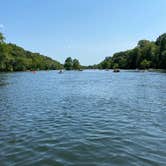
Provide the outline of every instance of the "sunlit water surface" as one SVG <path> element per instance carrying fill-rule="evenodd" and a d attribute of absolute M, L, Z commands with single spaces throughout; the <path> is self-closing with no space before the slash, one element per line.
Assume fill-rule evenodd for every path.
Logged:
<path fill-rule="evenodd" d="M 166 73 L 152 72 L 145 72 L 123 71 L 119 73 L 114 73 L 111 71 L 97 71 L 88 71 L 78 72 L 74 71 L 58 74 L 58 71 L 42 71 L 35 74 L 30 72 L 4 73 L 0 73 L 0 166 L 85 166 L 159 166 L 166 165 Z"/>

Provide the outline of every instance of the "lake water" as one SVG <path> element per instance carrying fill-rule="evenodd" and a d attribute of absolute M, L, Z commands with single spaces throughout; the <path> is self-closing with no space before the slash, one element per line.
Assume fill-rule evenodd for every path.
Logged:
<path fill-rule="evenodd" d="M 119 73 L 114 73 L 111 71 L 99 71 L 91 70 L 93 71 L 74 72 L 74 71 L 58 74 L 58 71 L 42 71 L 35 74 L 30 72 L 4 73 L 0 73 L 0 166 L 91 166 L 162 166 L 166 165 L 166 73 L 152 72 L 145 72 L 123 71 Z"/>

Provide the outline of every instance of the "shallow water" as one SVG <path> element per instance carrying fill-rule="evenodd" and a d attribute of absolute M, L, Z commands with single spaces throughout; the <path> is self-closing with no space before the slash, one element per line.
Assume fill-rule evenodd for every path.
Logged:
<path fill-rule="evenodd" d="M 0 166 L 21 166 L 19 165 L 29 166 L 33 165 L 38 166 L 59 166 L 63 165 L 68 166 L 72 165 L 79 166 L 138 166 L 142 165 L 151 166 L 166 165 L 166 73 L 123 71 L 119 73 L 114 73 L 111 71 L 103 71 L 91 70 L 93 71 L 74 72 L 74 71 L 58 74 L 57 71 L 42 71 L 35 74 L 30 72 L 4 73 L 0 73 Z"/>

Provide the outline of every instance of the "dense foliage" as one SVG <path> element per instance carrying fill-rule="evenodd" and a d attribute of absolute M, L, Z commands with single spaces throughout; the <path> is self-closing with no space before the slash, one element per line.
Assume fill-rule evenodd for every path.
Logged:
<path fill-rule="evenodd" d="M 66 58 L 64 65 L 64 68 L 67 70 L 80 70 L 82 68 L 79 62 L 80 61 L 76 59 L 72 59 L 71 57 L 67 57 L 69 58 Z"/>
<path fill-rule="evenodd" d="M 64 68 L 67 70 L 93 69 L 110 69 L 114 68 L 131 69 L 146 69 L 150 68 L 159 69 L 166 69 L 166 33 L 158 37 L 156 41 L 140 40 L 135 48 L 129 50 L 116 53 L 112 56 L 111 57 L 107 57 L 100 63 L 96 65 L 88 66 L 81 66 L 79 62 L 79 60 L 68 57 L 65 61 L 64 65 L 62 65 L 58 62 L 48 57 L 41 55 L 38 53 L 33 53 L 29 51 L 27 51 L 20 47 L 14 44 L 9 43 L 5 43 L 5 39 L 2 33 L 0 33 L 0 71 L 16 71 L 35 70 L 39 70 L 60 69 Z"/>
<path fill-rule="evenodd" d="M 14 44 L 9 43 L 5 43 L 4 40 L 5 39 L 2 34 L 1 32 L 0 34 L 0 71 L 16 71 L 35 70 L 43 70 L 54 69 L 58 69 L 62 68 L 62 65 L 58 62 L 48 57 L 41 55 L 38 53 L 33 53 L 29 51 L 27 51 L 20 47 Z"/>
<path fill-rule="evenodd" d="M 88 66 L 91 68 L 108 69 L 114 68 L 131 69 L 137 69 L 135 68 L 142 69 L 152 68 L 159 69 L 166 69 L 166 33 L 160 36 L 159 36 L 155 42 L 146 40 L 142 40 L 138 42 L 137 46 L 133 49 L 116 53 L 111 57 L 106 57 L 104 61 L 103 60 L 100 64 L 92 66 Z"/>

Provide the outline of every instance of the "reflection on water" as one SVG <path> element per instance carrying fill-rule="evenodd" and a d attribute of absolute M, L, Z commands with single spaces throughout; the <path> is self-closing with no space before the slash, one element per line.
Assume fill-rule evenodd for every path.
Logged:
<path fill-rule="evenodd" d="M 7 79 L 7 75 L 5 74 L 0 73 L 0 86 L 4 86 L 10 84 L 6 81 L 9 81 Z"/>
<path fill-rule="evenodd" d="M 9 84 L 2 81 L 0 81 L 0 86 L 4 86 Z"/>
<path fill-rule="evenodd" d="M 37 166 L 46 165 L 54 166 L 67 165 L 78 165 L 111 166 L 109 165 L 137 166 L 144 165 L 148 166 L 165 165 L 166 161 L 166 120 L 166 97 L 166 89 L 165 85 L 166 81 L 166 74 L 155 72 L 139 72 L 123 71 L 119 73 L 114 73 L 111 71 L 95 71 L 90 71 L 76 72 L 72 71 L 59 74 L 55 71 L 45 72 L 44 71 L 33 74 L 29 72 L 7 73 L 0 74 L 0 82 L 5 86 L 0 86 L 0 165 L 4 166 L 9 165 L 24 165 L 28 166 L 33 165 Z"/>

